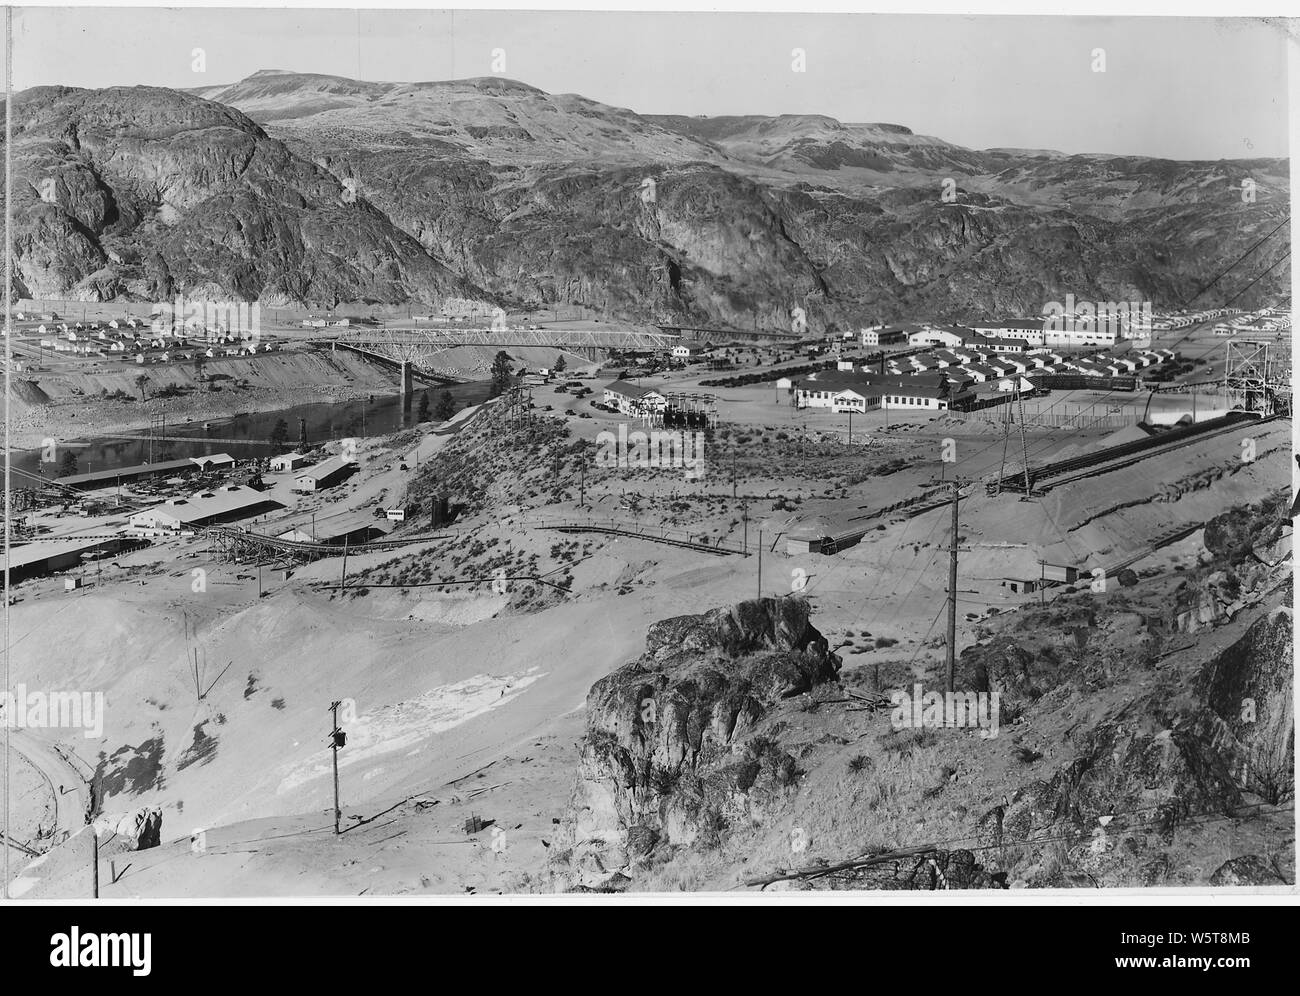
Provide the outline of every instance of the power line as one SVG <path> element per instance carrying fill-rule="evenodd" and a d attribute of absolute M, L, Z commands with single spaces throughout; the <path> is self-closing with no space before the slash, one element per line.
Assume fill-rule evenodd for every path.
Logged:
<path fill-rule="evenodd" d="M 1279 231 L 1290 220 L 1288 215 L 1280 224 L 1252 246 L 1236 260 L 1188 299 L 1182 302 L 1184 308 L 1192 302 L 1248 257 L 1261 245 Z"/>
<path fill-rule="evenodd" d="M 1288 248 L 1285 253 L 1259 274 L 1239 292 L 1230 299 L 1224 306 L 1225 308 L 1230 305 L 1243 295 L 1252 286 L 1290 256 L 1292 251 Z"/>

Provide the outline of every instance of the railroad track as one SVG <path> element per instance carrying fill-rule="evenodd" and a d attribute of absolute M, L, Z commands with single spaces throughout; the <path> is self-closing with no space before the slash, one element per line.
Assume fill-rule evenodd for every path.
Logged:
<path fill-rule="evenodd" d="M 358 555 L 453 538 L 446 535 L 421 535 L 396 539 L 370 541 L 353 544 L 334 544 L 282 539 L 227 526 L 211 526 L 195 529 L 196 533 L 230 541 L 237 544 L 248 545 L 301 556 L 318 557 L 341 556 L 347 553 Z"/>
<path fill-rule="evenodd" d="M 1194 442 L 1240 428 L 1243 423 L 1263 424 L 1283 417 L 1278 415 L 1257 419 L 1245 413 L 1231 413 L 1218 418 L 1091 453 L 1030 469 L 1031 491 L 1042 492 L 1063 483 L 1081 471 L 1110 471 L 1129 466 L 1151 456 L 1158 455 Z"/>
<path fill-rule="evenodd" d="M 571 533 L 578 532 L 591 532 L 640 539 L 720 555 L 742 555 L 742 550 L 725 546 L 703 543 L 685 538 L 637 531 L 607 524 L 570 522 L 566 523 L 540 525 L 535 528 Z"/>

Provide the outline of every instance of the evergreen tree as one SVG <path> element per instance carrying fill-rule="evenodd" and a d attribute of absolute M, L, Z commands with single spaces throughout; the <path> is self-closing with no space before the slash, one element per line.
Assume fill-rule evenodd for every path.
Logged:
<path fill-rule="evenodd" d="M 510 355 L 503 350 L 497 352 L 491 366 L 491 380 L 490 397 L 494 398 L 499 396 L 512 386 L 513 378 Z"/>
<path fill-rule="evenodd" d="M 430 402 L 427 390 L 422 393 L 417 412 L 417 421 L 421 422 L 425 422 L 429 420 L 430 412 Z"/>
<path fill-rule="evenodd" d="M 289 435 L 289 428 L 287 422 L 283 419 L 279 419 L 273 429 L 270 438 L 273 447 L 277 452 L 281 452 L 287 448 L 287 442 Z"/>
<path fill-rule="evenodd" d="M 455 414 L 457 405 L 455 401 L 448 391 L 444 391 L 439 394 L 435 412 L 435 418 L 439 421 L 447 421 Z"/>

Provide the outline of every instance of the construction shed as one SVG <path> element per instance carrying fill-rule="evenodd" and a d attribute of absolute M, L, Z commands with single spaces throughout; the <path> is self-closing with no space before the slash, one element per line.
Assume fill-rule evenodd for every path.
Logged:
<path fill-rule="evenodd" d="M 385 538 L 394 526 L 392 522 L 363 511 L 346 512 L 297 523 L 292 528 L 277 534 L 276 538 L 298 542 L 312 542 L 328 545 L 362 545 L 373 540 Z"/>
<path fill-rule="evenodd" d="M 191 458 L 194 464 L 203 470 L 209 470 L 221 467 L 233 467 L 235 464 L 235 459 L 227 453 L 220 453 Z"/>
<path fill-rule="evenodd" d="M 270 469 L 274 472 L 290 472 L 298 470 L 306 465 L 308 459 L 304 454 L 293 452 L 272 457 L 270 461 Z"/>
<path fill-rule="evenodd" d="M 82 562 L 83 554 L 99 552 L 114 552 L 121 547 L 121 538 L 85 538 L 72 537 L 62 540 L 55 539 L 32 542 L 12 547 L 7 565 L 4 555 L 0 552 L 0 570 L 7 566 L 10 573 L 11 581 L 16 582 L 78 566 Z"/>
<path fill-rule="evenodd" d="M 330 487 L 340 483 L 353 473 L 355 469 L 354 462 L 342 456 L 337 456 L 324 461 L 294 476 L 294 489 L 300 491 L 315 491 Z"/>
<path fill-rule="evenodd" d="M 845 527 L 833 524 L 829 519 L 816 515 L 791 526 L 786 535 L 786 552 L 792 555 L 808 553 L 822 554 L 835 552 L 836 544 L 833 537 Z"/>
<path fill-rule="evenodd" d="M 58 478 L 55 483 L 68 487 L 86 490 L 112 486 L 119 482 L 125 483 L 156 476 L 174 476 L 180 474 L 194 472 L 200 468 L 193 459 L 180 459 L 135 465 Z"/>
<path fill-rule="evenodd" d="M 233 485 L 213 491 L 200 493 L 188 498 L 172 499 L 130 516 L 131 529 L 148 532 L 175 531 L 185 527 L 207 525 L 240 520 L 271 511 L 283 508 L 283 504 L 268 497 L 263 493 L 244 486 Z"/>

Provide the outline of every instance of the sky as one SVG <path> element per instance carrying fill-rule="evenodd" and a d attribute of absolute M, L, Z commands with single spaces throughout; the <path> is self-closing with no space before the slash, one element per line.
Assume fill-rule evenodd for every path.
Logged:
<path fill-rule="evenodd" d="M 505 75 L 551 92 L 574 93 L 639 112 L 698 115 L 816 113 L 851 122 L 891 122 L 971 148 L 1012 147 L 1198 159 L 1281 157 L 1288 155 L 1286 26 L 1250 19 L 831 14 L 185 9 L 52 7 L 18 9 L 14 23 L 14 87 L 20 90 L 33 85 L 198 87 L 234 82 L 264 68 L 403 82 L 493 75 L 493 59 L 504 55 Z M 794 49 L 802 49 L 805 70 L 796 73 Z"/>

